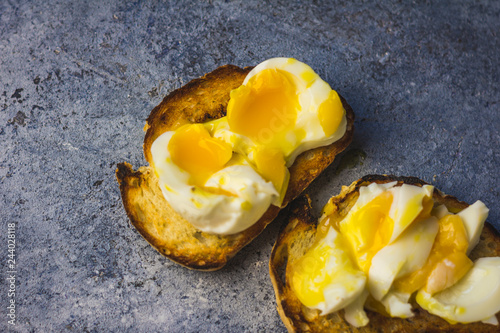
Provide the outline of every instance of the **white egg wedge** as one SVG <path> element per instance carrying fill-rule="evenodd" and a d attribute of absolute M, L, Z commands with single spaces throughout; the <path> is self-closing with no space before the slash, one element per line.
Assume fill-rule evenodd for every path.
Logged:
<path fill-rule="evenodd" d="M 479 241 L 480 235 L 489 212 L 489 210 L 484 203 L 478 200 L 473 204 L 463 210 L 457 214 L 461 218 L 465 228 L 466 229 L 469 242 L 469 246 L 467 250 L 467 254 L 469 254 Z"/>
<path fill-rule="evenodd" d="M 500 310 L 500 257 L 479 258 L 467 274 L 453 286 L 439 293 L 432 296 L 422 289 L 417 293 L 416 300 L 421 307 L 431 313 L 445 319 L 451 323 L 467 323 L 479 321 L 483 321 L 494 324 L 495 320 L 491 318 Z"/>
<path fill-rule="evenodd" d="M 439 219 L 440 219 L 449 214 L 451 214 L 450 213 L 445 205 L 438 205 L 433 208 L 432 211 L 431 215 L 434 216 L 435 216 Z"/>
<path fill-rule="evenodd" d="M 346 306 L 344 310 L 345 310 L 344 315 L 346 321 L 355 327 L 360 327 L 368 325 L 369 319 L 364 309 L 364 305 L 369 294 L 368 290 L 365 288 L 360 296 L 356 298 L 353 302 Z"/>
<path fill-rule="evenodd" d="M 409 299 L 411 295 L 408 293 L 389 291 L 381 301 L 389 315 L 393 317 L 406 318 L 412 317 L 414 315 L 411 309 L 411 304 L 408 303 Z"/>
<path fill-rule="evenodd" d="M 354 213 L 360 208 L 361 208 L 388 189 L 393 188 L 398 182 L 391 182 L 383 184 L 372 183 L 367 186 L 360 187 L 359 192 L 359 196 L 354 206 L 352 207 L 347 216 L 342 223 L 349 221 L 349 217 Z"/>
<path fill-rule="evenodd" d="M 425 197 L 432 198 L 434 187 L 430 185 L 425 185 L 421 187 L 405 184 L 400 187 L 394 187 L 390 190 L 393 194 L 394 199 L 389 212 L 389 216 L 394 222 L 394 228 L 389 243 L 392 243 L 417 217 L 423 209 L 423 200 Z"/>
<path fill-rule="evenodd" d="M 386 295 L 395 279 L 410 273 L 422 267 L 426 261 L 428 257 L 439 228 L 438 221 L 434 216 L 430 218 L 413 223 L 395 242 L 383 248 L 373 257 L 368 276 L 368 284 L 370 292 L 376 300 L 381 300 Z"/>

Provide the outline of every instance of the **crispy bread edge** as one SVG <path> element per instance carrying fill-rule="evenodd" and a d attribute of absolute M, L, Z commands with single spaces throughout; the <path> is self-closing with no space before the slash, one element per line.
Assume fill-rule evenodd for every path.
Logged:
<path fill-rule="evenodd" d="M 289 259 L 293 260 L 293 254 L 297 252 L 297 247 L 305 247 L 299 249 L 303 254 L 307 249 L 307 244 L 311 245 L 315 235 L 318 219 L 313 216 L 309 196 L 302 196 L 293 202 L 290 208 L 290 217 L 284 223 L 272 251 L 269 264 L 270 276 L 275 291 L 278 313 L 289 332 L 320 332 L 325 330 L 332 331 L 367 332 L 423 332 L 498 332 L 498 327 L 482 323 L 460 324 L 451 325 L 446 321 L 423 310 L 413 301 L 413 305 L 415 316 L 407 319 L 385 317 L 375 312 L 367 311 L 370 321 L 368 325 L 357 329 L 345 322 L 342 311 L 325 316 L 320 316 L 318 311 L 305 308 L 296 297 L 286 279 L 286 266 Z M 390 175 L 368 175 L 354 182 L 349 187 L 343 187 L 339 195 L 331 198 L 329 202 L 334 205 L 334 212 L 341 211 L 345 207 L 349 207 L 349 202 L 355 200 L 360 187 L 373 182 L 384 183 L 393 181 L 420 186 L 427 183 L 415 177 L 398 177 Z M 500 256 L 500 234 L 492 225 L 486 222 L 482 232 L 480 241 L 471 254 L 473 261 L 479 257 L 492 256 Z M 450 195 L 446 195 L 435 188 L 433 196 L 435 201 L 457 211 L 463 210 L 468 204 Z M 500 313 L 496 316 L 500 321 Z"/>
<path fill-rule="evenodd" d="M 139 171 L 134 171 L 129 163 L 119 163 L 116 174 L 120 187 L 123 204 L 131 223 L 142 236 L 161 254 L 175 262 L 187 268 L 206 271 L 211 271 L 220 269 L 243 247 L 259 234 L 278 214 L 279 208 L 272 205 L 261 218 L 250 228 L 236 235 L 222 236 L 210 234 L 199 231 L 178 215 L 171 215 L 168 223 L 182 224 L 182 228 L 175 228 L 172 237 L 165 237 L 157 233 L 154 220 L 166 218 L 157 214 L 154 206 L 158 203 L 171 212 L 172 209 L 161 193 L 151 169 L 143 166 Z M 176 244 L 176 237 L 183 239 L 182 243 L 186 242 L 186 237 L 191 246 L 183 250 L 181 244 Z M 151 202 L 147 199 L 139 201 L 141 207 L 137 207 L 139 195 L 155 198 L 155 202 Z M 185 230 L 181 235 L 181 231 L 187 229 L 189 235 L 185 236 Z M 203 245 L 209 241 L 211 246 Z"/>

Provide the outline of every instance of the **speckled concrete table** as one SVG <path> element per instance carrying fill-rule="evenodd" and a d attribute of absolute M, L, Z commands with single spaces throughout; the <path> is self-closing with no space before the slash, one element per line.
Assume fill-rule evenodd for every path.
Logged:
<path fill-rule="evenodd" d="M 117 162 L 128 161 L 136 167 L 146 164 L 142 153 L 143 125 L 151 109 L 169 92 L 227 62 L 245 67 L 275 56 L 294 57 L 309 64 L 350 102 L 356 114 L 356 130 L 352 145 L 309 187 L 317 213 L 328 197 L 339 192 L 341 186 L 373 172 L 417 176 L 469 203 L 481 198 L 490 208 L 489 221 L 500 229 L 499 176 L 500 150 L 500 1 L 439 1 L 438 5 L 420 1 L 396 1 L 382 5 L 363 1 L 337 1 L 329 5 L 318 1 L 273 1 L 273 5 L 252 1 L 159 2 L 147 1 L 0 1 L 0 270 L 0 331 L 11 329 L 21 332 L 73 331 L 78 332 L 193 332 L 286 331 L 275 309 L 274 293 L 268 275 L 268 257 L 284 216 L 280 217 L 221 271 L 206 273 L 187 270 L 160 256 L 131 226 L 124 212 L 114 174 Z M 15 267 L 8 260 L 8 234 L 16 234 Z M 15 326 L 8 324 L 10 300 L 15 299 Z M 8 295 L 11 271 L 15 278 L 15 296 Z"/>

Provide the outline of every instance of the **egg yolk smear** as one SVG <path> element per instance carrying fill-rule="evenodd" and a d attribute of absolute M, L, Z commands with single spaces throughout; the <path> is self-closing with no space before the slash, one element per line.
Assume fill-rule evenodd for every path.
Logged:
<path fill-rule="evenodd" d="M 168 145 L 168 148 L 173 162 L 190 174 L 189 184 L 203 187 L 209 177 L 216 172 L 222 169 L 231 158 L 233 153 L 231 146 L 221 140 L 211 137 L 209 133 L 202 124 L 188 124 L 177 129 L 173 135 Z"/>
<path fill-rule="evenodd" d="M 325 300 L 324 293 L 324 289 L 334 281 L 340 283 L 347 288 L 353 288 L 350 284 L 349 278 L 347 273 L 353 273 L 357 271 L 352 259 L 347 252 L 342 251 L 338 249 L 347 246 L 345 239 L 338 237 L 335 241 L 337 249 L 320 242 L 316 242 L 308 252 L 291 266 L 292 287 L 299 300 L 306 306 L 312 307 Z M 329 260 L 334 260 L 337 269 L 333 270 L 328 268 L 329 264 Z"/>

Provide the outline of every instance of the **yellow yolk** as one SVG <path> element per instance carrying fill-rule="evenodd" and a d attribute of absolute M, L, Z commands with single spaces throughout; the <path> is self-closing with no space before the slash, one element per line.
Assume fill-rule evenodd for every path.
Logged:
<path fill-rule="evenodd" d="M 231 92 L 231 97 L 227 109 L 227 113 L 228 123 L 232 131 L 247 136 L 255 142 L 275 147 L 281 147 L 286 144 L 285 135 L 294 128 L 297 116 L 297 112 L 300 108 L 297 95 L 297 90 L 293 79 L 290 74 L 284 71 L 276 69 L 265 69 L 250 78 L 247 84 L 239 87 Z"/>
<path fill-rule="evenodd" d="M 389 216 L 389 212 L 393 199 L 391 192 L 386 191 L 375 198 L 367 204 L 356 211 L 346 220 L 340 222 L 339 227 L 340 231 L 348 240 L 351 245 L 359 266 L 363 272 L 368 273 L 373 256 L 388 243 L 391 237 L 394 225 L 393 221 Z"/>
<path fill-rule="evenodd" d="M 325 301 L 324 292 L 325 288 L 330 285 L 334 281 L 341 282 L 347 289 L 353 288 L 346 273 L 350 273 L 354 274 L 357 270 L 352 263 L 351 259 L 346 252 L 338 249 L 346 248 L 345 242 L 340 238 L 336 238 L 335 245 L 339 248 L 334 248 L 320 241 L 315 243 L 304 255 L 290 266 L 292 279 L 291 280 L 292 287 L 299 300 L 305 305 L 309 307 L 314 307 L 319 303 Z M 337 269 L 329 269 L 329 260 L 334 260 Z"/>
<path fill-rule="evenodd" d="M 427 292 L 432 294 L 443 290 L 452 285 L 467 273 L 472 266 L 472 261 L 467 257 L 466 253 L 468 246 L 468 240 L 466 231 L 461 219 L 458 215 L 453 215 L 449 214 L 439 220 L 439 230 L 427 261 L 421 269 L 414 272 L 395 281 L 394 286 L 396 290 L 411 293 L 425 286 Z"/>
<path fill-rule="evenodd" d="M 453 252 L 443 257 L 444 258 L 435 265 L 428 278 L 424 290 L 428 293 L 432 295 L 449 287 L 456 283 L 459 280 L 473 267 L 473 263 L 464 252 Z"/>
<path fill-rule="evenodd" d="M 326 136 L 330 136 L 335 133 L 339 126 L 343 118 L 345 112 L 341 101 L 337 91 L 331 90 L 328 97 L 319 107 L 318 112 L 318 116 L 322 127 L 324 131 Z"/>
<path fill-rule="evenodd" d="M 430 217 L 431 215 L 432 210 L 434 206 L 434 202 L 432 196 L 424 196 L 422 199 L 422 208 L 420 212 L 417 216 L 415 220 L 426 219 Z"/>
<path fill-rule="evenodd" d="M 266 149 L 262 147 L 254 152 L 254 160 L 256 164 L 257 170 L 267 181 L 271 181 L 282 198 L 286 192 L 289 176 L 288 169 L 285 164 L 285 160 L 282 152 L 278 149 Z"/>
<path fill-rule="evenodd" d="M 209 133 L 202 124 L 189 124 L 178 128 L 169 142 L 168 147 L 172 160 L 175 164 L 190 174 L 189 185 L 196 185 L 202 187 L 210 176 L 224 167 L 227 162 L 232 158 L 232 148 L 224 142 L 218 139 L 211 137 Z"/>

